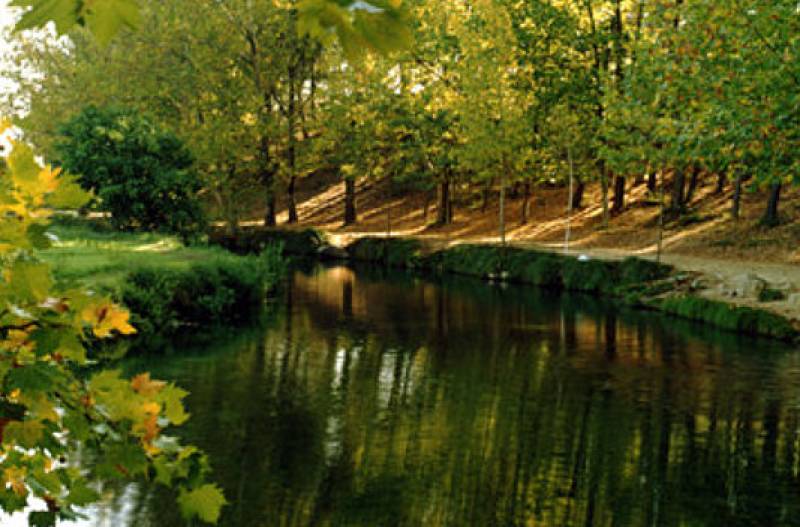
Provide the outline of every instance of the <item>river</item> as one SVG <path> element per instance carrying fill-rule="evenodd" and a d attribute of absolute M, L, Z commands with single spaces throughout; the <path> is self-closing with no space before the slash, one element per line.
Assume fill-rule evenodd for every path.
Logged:
<path fill-rule="evenodd" d="M 405 274 L 337 267 L 295 273 L 264 327 L 240 332 L 200 349 L 149 359 L 129 359 L 125 368 L 130 375 L 146 369 L 191 391 L 187 401 L 192 418 L 181 434 L 208 452 L 215 475 L 230 502 L 219 525 L 250 527 L 309 526 L 800 526 L 800 355 L 782 344 L 740 337 L 650 313 L 621 309 L 588 297 L 563 295 L 521 286 L 492 286 L 468 279 L 431 282 Z M 119 527 L 169 527 L 182 525 L 171 493 L 137 483 L 121 489 L 80 525 Z"/>

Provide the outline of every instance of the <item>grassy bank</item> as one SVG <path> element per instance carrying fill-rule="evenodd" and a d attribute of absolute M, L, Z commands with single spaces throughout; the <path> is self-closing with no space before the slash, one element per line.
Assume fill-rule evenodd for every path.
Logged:
<path fill-rule="evenodd" d="M 138 269 L 155 266 L 166 269 L 185 270 L 197 263 L 214 260 L 223 261 L 233 261 L 237 257 L 219 247 L 208 246 L 186 247 L 175 237 L 149 233 L 125 233 L 104 228 L 102 224 L 72 222 L 68 224 L 54 224 L 47 231 L 55 238 L 51 248 L 37 252 L 38 256 L 52 265 L 56 278 L 63 282 L 72 282 L 109 292 L 119 291 L 129 273 Z"/>
<path fill-rule="evenodd" d="M 65 285 L 80 285 L 111 296 L 126 306 L 131 311 L 131 321 L 138 330 L 138 340 L 150 349 L 182 334 L 210 332 L 221 326 L 240 325 L 257 317 L 263 310 L 265 298 L 280 282 L 285 274 L 285 265 L 280 245 L 270 245 L 259 255 L 239 256 L 215 246 L 184 246 L 174 237 L 145 233 L 123 233 L 104 229 L 101 224 L 55 224 L 48 230 L 54 246 L 38 252 L 38 256 L 52 265 L 56 279 Z"/>

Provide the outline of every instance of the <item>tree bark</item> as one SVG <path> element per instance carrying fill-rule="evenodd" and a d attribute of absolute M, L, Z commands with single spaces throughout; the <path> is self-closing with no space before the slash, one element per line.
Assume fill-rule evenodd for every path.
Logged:
<path fill-rule="evenodd" d="M 761 221 L 762 225 L 769 227 L 775 227 L 780 223 L 779 212 L 779 204 L 782 187 L 782 182 L 772 183 L 770 187 L 769 195 L 766 209 Z"/>
<path fill-rule="evenodd" d="M 691 177 L 689 183 L 688 189 L 685 196 L 684 201 L 685 205 L 691 203 L 699 183 L 701 169 L 698 167 L 694 167 L 692 171 Z"/>
<path fill-rule="evenodd" d="M 585 189 L 585 183 L 578 177 L 574 177 L 574 186 L 572 195 L 571 200 L 573 210 L 577 210 L 582 208 L 583 206 L 582 202 Z"/>
<path fill-rule="evenodd" d="M 656 192 L 657 188 L 657 171 L 652 171 L 648 174 L 647 181 L 647 189 L 652 193 Z"/>
<path fill-rule="evenodd" d="M 618 175 L 614 179 L 614 191 L 613 202 L 611 212 L 618 213 L 624 209 L 625 203 L 625 197 L 626 177 Z"/>
<path fill-rule="evenodd" d="M 488 206 L 489 199 L 491 190 L 491 181 L 490 183 L 485 184 L 482 191 L 482 198 L 481 213 L 485 213 Z"/>
<path fill-rule="evenodd" d="M 356 223 L 357 219 L 355 197 L 356 199 L 356 183 L 354 177 L 347 177 L 344 179 L 345 187 L 345 192 L 344 225 L 351 225 Z"/>
<path fill-rule="evenodd" d="M 521 224 L 525 225 L 528 221 L 529 213 L 531 192 L 530 183 L 525 181 L 523 188 L 523 202 L 521 212 Z"/>
<path fill-rule="evenodd" d="M 734 220 L 738 220 L 740 215 L 740 208 L 741 196 L 743 181 L 743 172 L 741 170 L 737 171 L 734 187 L 734 193 L 732 199 L 731 215 Z"/>
<path fill-rule="evenodd" d="M 288 194 L 288 223 L 291 224 L 297 223 L 298 219 L 294 191 L 295 191 L 296 169 L 296 126 L 297 100 L 296 78 L 297 74 L 296 67 L 289 67 L 289 97 L 287 114 L 288 138 L 288 149 L 289 181 L 287 192 Z"/>
<path fill-rule="evenodd" d="M 718 195 L 723 193 L 726 185 L 727 185 L 727 175 L 723 172 L 718 175 L 717 184 L 715 192 Z"/>
<path fill-rule="evenodd" d="M 450 211 L 450 183 L 449 178 L 447 178 L 440 183 L 438 196 L 439 200 L 437 211 L 437 219 L 436 223 L 439 225 L 445 225 L 449 224 L 451 219 L 449 211 Z"/>
<path fill-rule="evenodd" d="M 607 228 L 609 224 L 609 218 L 610 214 L 609 207 L 609 188 L 608 179 L 604 166 L 601 173 L 602 209 L 602 227 Z"/>
<path fill-rule="evenodd" d="M 505 178 L 505 172 L 501 174 L 500 183 L 499 206 L 499 220 L 500 240 L 502 245 L 505 246 L 506 242 L 505 208 L 506 187 Z M 504 168 L 505 170 L 505 163 L 503 163 Z"/>
<path fill-rule="evenodd" d="M 294 224 L 298 222 L 298 216 L 295 196 L 296 178 L 293 174 L 289 180 L 287 191 L 288 207 L 288 224 Z"/>
<path fill-rule="evenodd" d="M 264 220 L 265 226 L 270 227 L 276 226 L 276 202 L 274 193 L 270 188 L 267 192 L 266 201 L 266 211 Z"/>
<path fill-rule="evenodd" d="M 683 209 L 685 201 L 685 172 L 683 168 L 677 168 L 674 174 L 671 198 L 670 211 L 680 213 Z"/>

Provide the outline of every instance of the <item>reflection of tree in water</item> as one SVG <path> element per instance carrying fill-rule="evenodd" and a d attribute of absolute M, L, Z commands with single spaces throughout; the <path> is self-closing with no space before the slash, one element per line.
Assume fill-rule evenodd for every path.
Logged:
<path fill-rule="evenodd" d="M 235 526 L 550 525 L 579 526 L 800 525 L 797 440 L 798 406 L 793 393 L 799 381 L 789 374 L 792 359 L 780 351 L 753 356 L 754 343 L 711 333 L 695 339 L 698 328 L 637 313 L 615 312 L 587 298 L 563 298 L 520 288 L 501 291 L 465 282 L 439 287 L 401 277 L 398 287 L 391 276 L 348 275 L 340 271 L 336 278 L 298 276 L 277 322 L 263 338 L 237 343 L 237 350 L 184 369 L 179 382 L 190 390 L 193 418 L 187 433 L 210 453 L 215 472 L 231 502 L 221 524 Z M 145 502 L 153 525 L 181 525 L 169 496 L 151 492 Z"/>

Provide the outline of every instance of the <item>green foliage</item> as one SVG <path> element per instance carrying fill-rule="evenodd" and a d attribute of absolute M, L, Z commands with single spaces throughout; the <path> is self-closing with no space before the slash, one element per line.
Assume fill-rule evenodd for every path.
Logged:
<path fill-rule="evenodd" d="M 418 240 L 403 238 L 391 238 L 365 237 L 357 240 L 347 247 L 348 255 L 355 260 L 383 263 L 390 267 L 400 268 L 405 267 L 414 267 L 419 265 L 420 259 L 421 244 Z"/>
<path fill-rule="evenodd" d="M 62 138 L 56 146 L 56 155 L 59 162 L 68 172 L 79 174 L 81 184 L 85 189 L 94 191 L 100 199 L 100 209 L 111 214 L 111 222 L 119 228 L 178 233 L 186 238 L 204 229 L 204 218 L 196 195 L 200 188 L 199 182 L 191 170 L 193 158 L 175 135 L 160 129 L 145 117 L 127 109 L 88 107 L 58 130 Z"/>
<path fill-rule="evenodd" d="M 154 475 L 157 465 L 179 492 L 192 492 L 204 485 L 209 470 L 206 458 L 193 447 L 186 447 L 164 433 L 168 427 L 185 422 L 182 400 L 187 392 L 143 374 L 130 380 L 121 378 L 118 372 L 89 371 L 86 349 L 90 343 L 111 337 L 136 333 L 127 312 L 102 295 L 68 287 L 53 280 L 48 266 L 38 261 L 31 250 L 47 248 L 45 233 L 54 204 L 80 208 L 88 197 L 71 178 L 47 167 L 39 166 L 30 148 L 15 142 L 0 177 L 0 265 L 3 271 L 0 286 L 0 437 L 3 453 L 0 463 L 4 483 L 0 498 L 0 506 L 7 514 L 24 510 L 33 498 L 46 501 L 49 510 L 31 512 L 28 522 L 33 525 L 55 525 L 56 520 L 76 518 L 75 507 L 87 505 L 100 499 L 88 483 L 96 475 L 129 480 L 136 477 Z M 77 451 L 104 461 L 87 473 L 75 467 L 72 462 Z M 187 518 L 212 516 L 195 506 L 183 509 Z M 216 510 L 226 502 L 217 489 L 210 506 Z"/>
<path fill-rule="evenodd" d="M 324 236 L 318 231 L 314 229 L 292 230 L 278 229 L 245 228 L 234 234 L 227 233 L 224 229 L 213 229 L 209 236 L 209 243 L 220 246 L 234 253 L 243 255 L 259 253 L 271 246 L 280 246 L 283 254 L 301 258 L 312 258 L 316 256 L 324 241 Z"/>
<path fill-rule="evenodd" d="M 10 4 L 15 7 L 29 8 L 21 18 L 17 25 L 17 30 L 29 29 L 43 26 L 51 20 L 59 33 L 65 33 L 77 24 L 86 25 L 101 43 L 106 44 L 124 27 L 134 29 L 138 27 L 140 23 L 139 6 L 137 0 L 15 0 Z"/>
<path fill-rule="evenodd" d="M 336 38 L 350 59 L 362 57 L 366 51 L 376 51 L 384 54 L 406 48 L 411 44 L 411 36 L 409 15 L 399 2 L 391 0 L 370 0 L 366 1 L 346 0 L 300 0 L 297 5 L 299 20 L 298 29 L 302 34 L 307 33 L 329 45 Z"/>
<path fill-rule="evenodd" d="M 266 248 L 260 256 L 228 258 L 196 264 L 184 270 L 155 267 L 136 270 L 129 275 L 121 291 L 121 300 L 131 313 L 133 322 L 147 336 L 174 336 L 189 330 L 205 332 L 224 325 L 239 325 L 252 320 L 262 312 L 267 294 L 275 289 L 285 274 L 285 263 L 280 245 L 273 245 Z"/>
<path fill-rule="evenodd" d="M 759 293 L 758 300 L 760 302 L 766 302 L 781 301 L 786 299 L 785 293 L 779 290 L 769 288 L 765 288 Z"/>

